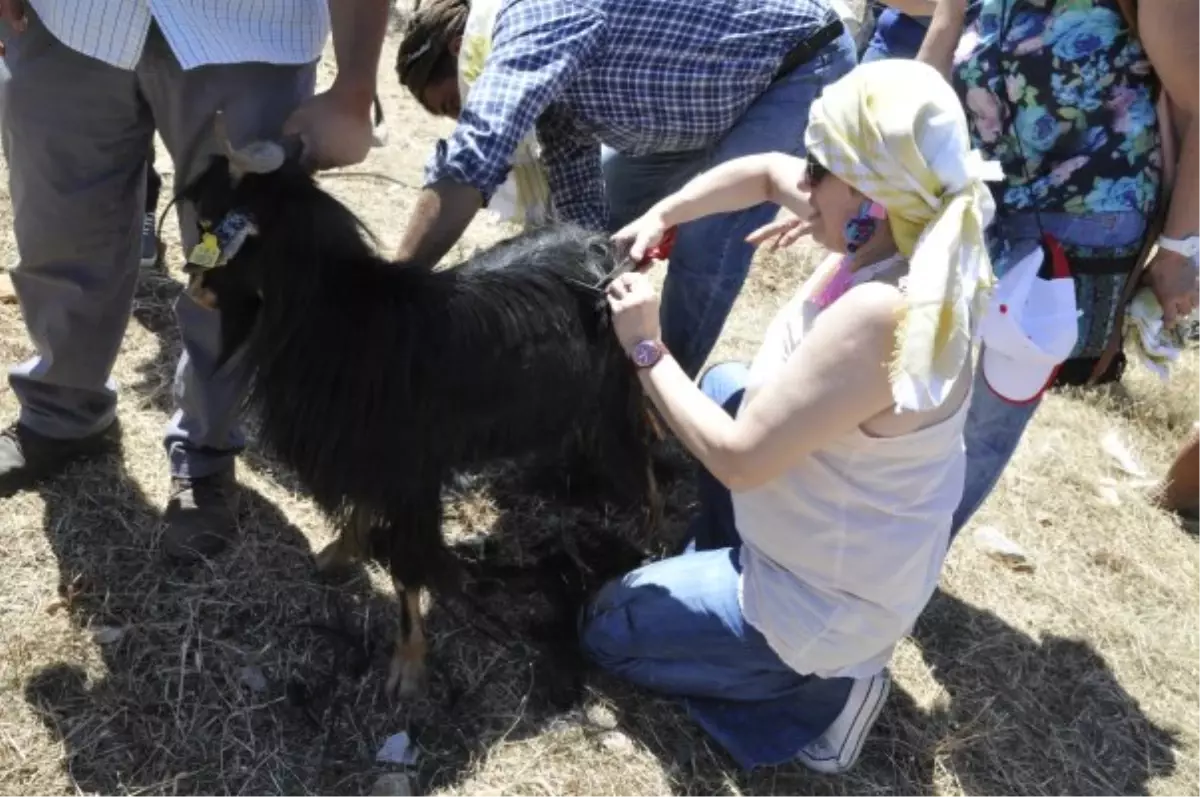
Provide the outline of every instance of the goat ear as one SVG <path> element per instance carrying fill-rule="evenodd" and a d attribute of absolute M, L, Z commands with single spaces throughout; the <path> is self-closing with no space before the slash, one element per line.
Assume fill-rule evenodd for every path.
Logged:
<path fill-rule="evenodd" d="M 227 123 L 222 110 L 217 110 L 214 120 L 214 138 L 222 153 L 227 157 L 231 174 L 235 179 L 249 173 L 263 174 L 277 171 L 286 161 L 286 154 L 282 146 L 275 142 L 267 141 L 255 141 L 239 149 L 234 148 L 228 135 Z"/>

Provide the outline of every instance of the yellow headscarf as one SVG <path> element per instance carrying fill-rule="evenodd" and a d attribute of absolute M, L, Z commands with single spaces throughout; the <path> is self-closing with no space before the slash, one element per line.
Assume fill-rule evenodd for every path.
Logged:
<path fill-rule="evenodd" d="M 546 169 L 540 158 L 540 149 L 535 133 L 530 131 L 519 143 L 510 162 L 511 167 L 506 180 L 495 192 L 487 208 L 501 219 L 530 227 L 546 223 L 551 217 L 552 204 Z M 472 0 L 458 57 L 460 92 L 464 104 L 472 86 L 482 72 L 492 48 L 492 35 L 501 0 Z"/>
<path fill-rule="evenodd" d="M 904 58 L 863 64 L 824 90 L 812 107 L 805 140 L 808 152 L 829 171 L 884 207 L 898 248 L 910 263 L 905 288 L 907 308 L 899 330 L 890 374 L 897 410 L 928 410 L 945 401 L 971 352 L 973 324 L 982 314 L 994 277 L 984 242 L 984 231 L 996 209 L 984 181 L 1004 178 L 1000 166 L 971 149 L 965 116 L 954 90 L 932 66 Z"/>

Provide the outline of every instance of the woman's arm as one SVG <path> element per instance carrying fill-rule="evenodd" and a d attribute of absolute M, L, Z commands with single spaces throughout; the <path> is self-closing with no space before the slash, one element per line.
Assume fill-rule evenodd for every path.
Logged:
<path fill-rule="evenodd" d="M 734 420 L 704 395 L 668 353 L 653 367 L 639 371 L 642 385 L 680 440 L 722 484 L 735 491 L 749 490 L 773 480 L 801 458 L 845 434 L 893 405 L 888 369 L 903 297 L 897 288 L 877 283 L 854 288 L 822 314 L 778 375 L 766 384 Z M 628 274 L 611 291 L 618 336 L 628 350 L 640 340 L 658 337 L 658 301 L 648 280 L 641 274 Z"/>
<path fill-rule="evenodd" d="M 1200 20 L 1200 8 L 1194 0 L 1143 0 L 1138 7 L 1139 36 L 1153 66 L 1182 124 L 1178 162 L 1163 234 L 1171 238 L 1187 238 L 1197 234 L 1200 226 L 1200 129 L 1197 124 L 1200 88 L 1196 65 L 1200 52 L 1200 37 L 1196 34 Z M 1160 248 L 1148 266 L 1148 277 L 1164 309 L 1165 320 L 1169 325 L 1178 316 L 1187 314 L 1195 304 L 1196 280 L 1194 266 L 1181 255 Z M 1171 135 L 1173 131 L 1162 131 L 1162 135 Z"/>
<path fill-rule="evenodd" d="M 647 215 L 657 216 L 667 228 L 710 215 L 740 210 L 766 202 L 781 205 L 805 218 L 811 214 L 807 190 L 801 187 L 805 174 L 805 160 L 783 153 L 767 153 L 738 158 L 719 165 L 689 181 L 682 189 L 658 202 Z"/>
<path fill-rule="evenodd" d="M 916 58 L 934 67 L 948 79 L 953 65 L 953 56 L 963 32 L 966 16 L 967 0 L 937 0 L 928 29 Z"/>
<path fill-rule="evenodd" d="M 904 14 L 911 16 L 933 16 L 938 5 L 938 0 L 881 0 L 884 4 L 891 7 Z"/>

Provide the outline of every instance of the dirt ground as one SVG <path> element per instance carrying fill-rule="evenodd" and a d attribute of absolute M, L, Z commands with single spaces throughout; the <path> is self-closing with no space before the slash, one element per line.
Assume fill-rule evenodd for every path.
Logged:
<path fill-rule="evenodd" d="M 1119 437 L 1151 478 L 1161 471 L 1197 414 L 1197 351 L 1190 351 L 1169 385 L 1133 368 L 1122 391 L 1049 397 L 1001 485 L 974 524 L 995 526 L 1026 549 L 1034 570 L 1019 573 L 987 557 L 968 529 L 954 547 L 938 594 L 893 661 L 894 691 L 855 771 L 842 778 L 821 777 L 796 765 L 742 774 L 672 704 L 599 677 L 589 679 L 584 707 L 562 710 L 541 694 L 528 640 L 483 634 L 464 608 L 431 610 L 433 682 L 423 700 L 400 705 L 382 694 L 394 614 L 382 574 L 373 571 L 336 584 L 316 578 L 310 556 L 330 539 L 329 529 L 291 478 L 250 451 L 240 463 L 244 494 L 239 545 L 207 567 L 171 569 L 157 554 L 168 465 L 159 439 L 171 406 L 170 380 L 179 349 L 169 303 L 181 286 L 173 221 L 168 227 L 170 273 L 145 275 L 115 373 L 122 390 L 123 454 L 85 467 L 0 504 L 0 793 L 369 793 L 378 776 L 398 769 L 374 760 L 385 738 L 406 729 L 421 747 L 411 778 L 420 793 L 457 794 L 1093 794 L 1187 794 L 1198 787 L 1198 540 L 1137 498 L 1136 478 L 1119 471 L 1101 446 L 1108 435 Z M 392 40 L 380 72 L 391 140 L 362 166 L 326 177 L 325 184 L 362 214 L 390 250 L 399 241 L 431 143 L 448 129 L 402 95 L 390 71 Z M 448 505 L 447 531 L 456 538 L 491 533 L 509 561 L 524 561 L 540 541 L 605 529 L 632 535 L 630 518 L 556 505 L 484 486 Z M 772 314 L 819 253 L 802 247 L 781 257 L 759 259 L 716 356 L 749 355 Z M 647 544 L 660 552 L 678 540 L 693 500 L 686 479 L 672 488 L 665 526 Z M 0 359 L 14 363 L 31 352 L 17 306 L 0 305 Z M 15 261 L 7 197 L 0 204 L 0 260 Z M 503 234 L 497 225 L 478 221 L 458 256 Z M 497 608 L 517 626 L 530 608 L 513 600 Z M 0 416 L 13 417 L 17 404 L 7 386 L 0 390 Z"/>

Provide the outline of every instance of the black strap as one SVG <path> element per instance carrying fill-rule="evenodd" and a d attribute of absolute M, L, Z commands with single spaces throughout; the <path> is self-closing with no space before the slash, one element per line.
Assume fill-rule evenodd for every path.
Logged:
<path fill-rule="evenodd" d="M 784 56 L 772 82 L 778 81 L 800 66 L 812 60 L 820 50 L 834 42 L 844 33 L 845 29 L 841 19 L 835 15 L 832 19 L 819 29 L 811 36 L 801 42 Z"/>

